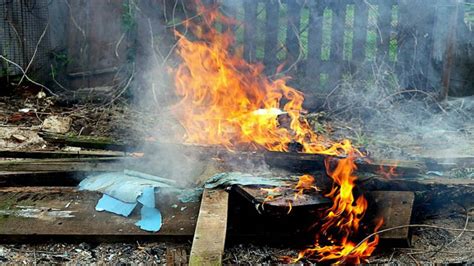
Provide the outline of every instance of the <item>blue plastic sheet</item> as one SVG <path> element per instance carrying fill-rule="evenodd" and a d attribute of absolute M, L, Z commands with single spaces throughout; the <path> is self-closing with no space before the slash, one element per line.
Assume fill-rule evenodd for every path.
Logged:
<path fill-rule="evenodd" d="M 105 211 L 128 217 L 136 207 L 137 203 L 129 203 L 123 202 L 108 195 L 104 194 L 100 200 L 98 202 L 95 208 L 98 211 Z"/>

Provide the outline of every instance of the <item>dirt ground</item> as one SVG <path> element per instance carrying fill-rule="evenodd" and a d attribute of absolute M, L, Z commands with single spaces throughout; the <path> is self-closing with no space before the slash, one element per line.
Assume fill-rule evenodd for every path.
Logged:
<path fill-rule="evenodd" d="M 72 123 L 68 134 L 79 135 L 104 136 L 116 139 L 139 139 L 162 134 L 157 132 L 155 111 L 151 110 L 135 110 L 127 104 L 120 103 L 106 104 L 87 104 L 64 107 L 59 107 L 51 98 L 38 98 L 37 94 L 17 95 L 0 98 L 0 147 L 18 150 L 53 150 L 58 148 L 49 144 L 39 137 L 43 120 L 52 115 L 72 118 Z M 412 228 L 413 240 L 411 248 L 401 247 L 379 248 L 369 261 L 373 263 L 417 264 L 426 263 L 474 263 L 474 238 L 471 232 L 449 231 L 440 228 L 464 228 L 472 229 L 474 224 L 468 217 L 472 217 L 472 209 L 469 213 L 453 204 L 415 222 L 441 227 L 437 229 L 429 228 Z M 136 243 L 95 244 L 81 243 L 82 244 L 56 243 L 0 245 L 0 262 L 28 264 L 45 263 L 132 263 L 151 262 L 159 264 L 165 263 L 167 259 L 167 251 L 174 249 L 185 250 L 188 255 L 192 244 L 188 243 Z M 235 243 L 227 245 L 223 259 L 225 264 L 279 263 L 282 256 L 296 256 L 298 249 L 281 246 L 273 247 L 245 243 Z M 414 151 L 421 150 L 427 155 L 427 150 L 418 147 L 415 140 L 408 144 L 401 133 L 389 139 L 367 143 L 375 155 L 402 154 L 399 147 L 405 145 L 407 158 L 413 155 Z M 325 135 L 334 132 L 347 132 L 347 128 L 326 122 L 317 121 L 316 125 Z M 363 138 L 371 138 L 368 133 L 362 137 L 352 134 L 354 142 L 363 146 L 366 142 Z M 464 169 L 463 177 L 473 178 L 474 169 Z M 463 145 L 472 149 L 474 145 L 464 143 Z M 429 138 L 437 138 L 434 132 Z"/>
<path fill-rule="evenodd" d="M 161 264 L 166 263 L 170 250 L 184 250 L 189 255 L 192 243 L 174 243 L 170 242 L 158 243 L 147 242 L 143 243 L 137 242 L 133 243 L 111 243 L 93 244 L 83 243 L 77 244 L 63 243 L 30 244 L 0 245 L 0 262 L 5 263 L 25 264 L 48 263 L 151 263 Z M 442 229 L 422 228 L 413 228 L 412 247 L 379 247 L 368 262 L 375 263 L 413 264 L 438 263 L 458 263 L 469 264 L 474 262 L 474 241 L 472 233 L 459 231 L 455 232 Z M 283 246 L 269 246 L 246 243 L 232 243 L 227 246 L 223 258 L 224 264 L 253 264 L 257 263 L 272 264 L 281 262 L 282 256 L 296 256 L 299 248 L 291 248 Z M 466 223 L 466 214 L 461 213 L 459 207 L 452 206 L 451 210 L 445 209 L 425 220 L 417 222 L 444 228 L 473 228 L 474 224 L 471 220 Z M 310 262 L 304 260 L 300 263 Z"/>

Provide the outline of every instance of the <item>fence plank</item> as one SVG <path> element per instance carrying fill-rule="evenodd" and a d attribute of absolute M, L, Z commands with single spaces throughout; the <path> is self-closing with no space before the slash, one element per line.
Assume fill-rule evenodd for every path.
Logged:
<path fill-rule="evenodd" d="M 332 14 L 331 42 L 330 55 L 330 60 L 337 63 L 335 69 L 329 72 L 329 82 L 330 86 L 335 85 L 342 75 L 342 70 L 343 66 L 342 64 L 344 44 L 344 36 L 346 16 L 346 5 L 342 5 L 338 3 L 331 2 L 330 7 L 333 13 Z"/>
<path fill-rule="evenodd" d="M 247 61 L 252 62 L 256 62 L 256 34 L 257 26 L 256 28 L 257 22 L 257 1 L 251 0 L 244 0 L 244 13 L 245 11 L 244 20 L 244 57 Z"/>
<path fill-rule="evenodd" d="M 377 49 L 377 58 L 378 62 L 388 62 L 389 60 L 390 36 L 391 35 L 392 5 L 390 2 L 383 1 L 379 1 L 378 8 L 378 13 L 377 24 L 378 28 Z"/>
<path fill-rule="evenodd" d="M 400 12 L 400 18 L 398 30 L 398 39 L 399 49 L 398 72 L 400 81 L 402 86 L 408 88 L 417 88 L 424 89 L 428 86 L 429 72 L 431 72 L 431 63 L 433 42 L 432 33 L 433 35 L 434 14 L 436 2 L 428 4 L 422 0 L 400 0 L 399 8 Z"/>
<path fill-rule="evenodd" d="M 368 8 L 367 4 L 363 1 L 356 1 L 355 6 L 354 17 L 354 26 L 353 45 L 353 49 L 352 58 L 354 62 L 361 63 L 364 61 L 365 57 L 366 46 L 367 40 L 367 35 L 368 13 Z"/>
<path fill-rule="evenodd" d="M 308 54 L 306 64 L 306 79 L 314 85 L 318 85 L 320 81 L 320 68 L 321 58 L 322 36 L 322 28 L 323 16 L 324 10 L 319 2 L 313 1 L 308 4 L 310 15 L 309 21 L 308 36 Z"/>
<path fill-rule="evenodd" d="M 289 1 L 287 5 L 288 19 L 288 23 L 286 37 L 287 63 L 289 67 L 297 61 L 300 54 L 301 45 L 300 40 L 301 15 L 301 10 L 302 6 L 296 1 Z"/>
<path fill-rule="evenodd" d="M 264 47 L 264 57 L 263 61 L 265 68 L 267 74 L 273 74 L 278 64 L 276 55 L 277 53 L 278 36 L 279 24 L 279 2 L 275 0 L 267 0 L 265 3 L 266 12 L 265 25 L 265 33 L 266 35 Z"/>
<path fill-rule="evenodd" d="M 408 83 L 409 73 L 413 72 L 415 67 L 413 59 L 416 57 L 415 50 L 415 38 L 413 38 L 414 28 L 412 21 L 413 19 L 411 9 L 413 7 L 411 4 L 411 0 L 400 0 L 399 5 L 399 22 L 397 30 L 398 56 L 397 70 L 400 82 L 402 86 L 406 87 Z"/>

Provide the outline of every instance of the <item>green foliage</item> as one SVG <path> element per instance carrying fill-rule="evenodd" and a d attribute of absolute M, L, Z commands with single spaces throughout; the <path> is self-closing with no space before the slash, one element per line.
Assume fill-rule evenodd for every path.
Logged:
<path fill-rule="evenodd" d="M 50 76 L 54 79 L 60 75 L 66 73 L 67 67 L 72 63 L 72 59 L 68 56 L 66 52 L 53 52 L 55 51 L 51 52 L 52 62 L 50 73 Z"/>
<path fill-rule="evenodd" d="M 125 32 L 131 32 L 136 26 L 136 22 L 135 11 L 134 4 L 135 6 L 134 0 L 124 0 L 122 4 L 122 26 Z"/>

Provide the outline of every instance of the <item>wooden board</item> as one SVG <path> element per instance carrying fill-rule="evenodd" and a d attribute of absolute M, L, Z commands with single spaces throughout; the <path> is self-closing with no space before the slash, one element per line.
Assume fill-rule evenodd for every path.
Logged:
<path fill-rule="evenodd" d="M 4 150 L 0 150 L 0 158 L 34 158 L 38 159 L 49 158 L 80 158 L 103 157 L 122 157 L 127 155 L 123 152 L 102 150 L 98 151 L 39 151 L 20 151 Z"/>
<path fill-rule="evenodd" d="M 374 191 L 369 194 L 372 197 L 377 208 L 377 217 L 383 217 L 384 223 L 381 228 L 381 230 L 398 226 L 410 224 L 415 196 L 413 192 L 407 191 Z M 380 234 L 380 238 L 386 242 L 392 244 L 407 246 L 411 245 L 411 238 L 408 227 L 385 232 Z"/>
<path fill-rule="evenodd" d="M 179 201 L 176 194 L 163 192 L 156 194 L 156 204 L 163 217 L 163 225 L 160 231 L 156 233 L 151 233 L 141 230 L 133 224 L 139 219 L 139 212 L 135 211 L 129 218 L 105 212 L 96 212 L 95 207 L 101 195 L 100 193 L 83 191 L 78 191 L 74 188 L 66 187 L 24 187 L 20 188 L 0 188 L 0 240 L 8 242 L 31 240 L 33 235 L 35 239 L 50 238 L 63 238 L 68 241 L 120 241 L 127 237 L 157 239 L 157 237 L 189 237 L 193 235 L 199 209 L 199 203 L 188 203 L 184 204 Z"/>
<path fill-rule="evenodd" d="M 225 242 L 226 237 L 227 225 L 229 194 L 223 190 L 211 190 L 205 189 L 203 195 L 198 219 L 190 256 L 190 266 L 207 265 L 221 265 Z"/>
<path fill-rule="evenodd" d="M 130 162 L 134 159 L 121 160 L 117 158 L 77 158 L 73 159 L 69 158 L 70 159 L 42 159 L 20 160 L 12 160 L 0 161 L 0 171 L 20 172 L 31 171 L 36 171 L 40 172 L 45 171 L 62 171 L 66 172 L 85 171 L 119 171 L 124 169 L 126 162 Z"/>

